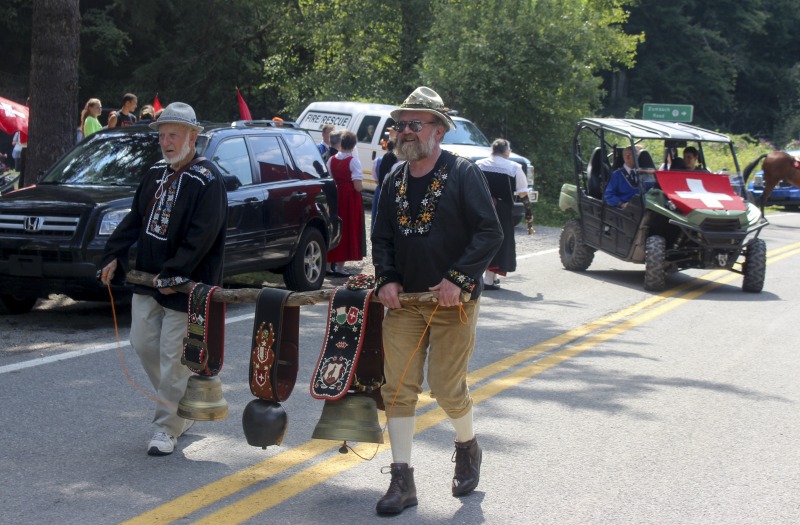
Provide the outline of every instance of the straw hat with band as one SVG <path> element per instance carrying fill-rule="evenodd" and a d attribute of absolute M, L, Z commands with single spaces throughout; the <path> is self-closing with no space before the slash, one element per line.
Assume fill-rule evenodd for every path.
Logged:
<path fill-rule="evenodd" d="M 442 120 L 449 130 L 456 129 L 456 125 L 448 114 L 449 108 L 445 107 L 442 99 L 435 91 L 428 87 L 422 86 L 413 91 L 398 108 L 391 112 L 391 117 L 396 121 L 400 120 L 400 114 L 404 111 L 417 111 L 429 113 Z"/>

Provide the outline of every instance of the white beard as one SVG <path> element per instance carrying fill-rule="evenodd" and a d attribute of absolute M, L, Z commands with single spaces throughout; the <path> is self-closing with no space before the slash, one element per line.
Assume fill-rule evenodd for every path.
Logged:
<path fill-rule="evenodd" d="M 395 148 L 395 154 L 399 160 L 413 162 L 427 158 L 432 154 L 435 148 L 436 144 L 435 134 L 431 134 L 428 140 L 424 142 L 419 140 L 406 142 L 399 138 L 398 143 Z"/>
<path fill-rule="evenodd" d="M 163 157 L 168 164 L 173 164 L 178 162 L 186 158 L 190 153 L 191 149 L 188 137 L 184 144 L 181 148 L 179 152 L 172 155 L 167 155 L 162 148 L 162 153 Z"/>

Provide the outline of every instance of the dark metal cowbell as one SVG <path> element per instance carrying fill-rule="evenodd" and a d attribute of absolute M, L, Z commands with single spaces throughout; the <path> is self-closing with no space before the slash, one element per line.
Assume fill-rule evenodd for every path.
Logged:
<path fill-rule="evenodd" d="M 249 445 L 264 448 L 273 445 L 280 445 L 288 427 L 288 415 L 280 403 L 262 399 L 254 399 L 247 404 L 242 415 L 242 423 L 244 434 Z"/>

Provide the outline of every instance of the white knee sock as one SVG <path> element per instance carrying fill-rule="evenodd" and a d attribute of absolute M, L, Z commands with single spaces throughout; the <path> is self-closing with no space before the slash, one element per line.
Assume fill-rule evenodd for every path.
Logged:
<path fill-rule="evenodd" d="M 471 407 L 469 412 L 463 416 L 457 419 L 449 418 L 456 432 L 456 441 L 463 443 L 469 441 L 475 437 L 473 425 L 473 411 Z"/>
<path fill-rule="evenodd" d="M 411 454 L 416 417 L 391 417 L 388 423 L 388 430 L 391 443 L 392 455 L 394 463 L 405 463 L 411 465 Z"/>
<path fill-rule="evenodd" d="M 493 271 L 487 270 L 486 269 L 484 276 L 484 282 L 487 284 L 493 284 L 496 277 L 496 275 Z"/>

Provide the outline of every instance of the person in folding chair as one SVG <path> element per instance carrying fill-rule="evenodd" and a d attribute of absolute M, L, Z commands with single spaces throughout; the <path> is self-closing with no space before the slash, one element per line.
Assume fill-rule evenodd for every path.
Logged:
<path fill-rule="evenodd" d="M 499 279 L 497 275 L 504 276 L 508 273 L 516 270 L 516 257 L 513 214 L 514 194 L 518 194 L 525 205 L 525 215 L 528 222 L 532 221 L 532 213 L 527 191 L 527 180 L 520 164 L 509 160 L 511 149 L 510 142 L 499 137 L 492 143 L 492 155 L 477 162 L 486 177 L 493 200 L 498 218 L 502 227 L 504 236 L 502 245 L 484 274 L 484 290 L 499 290 Z"/>

